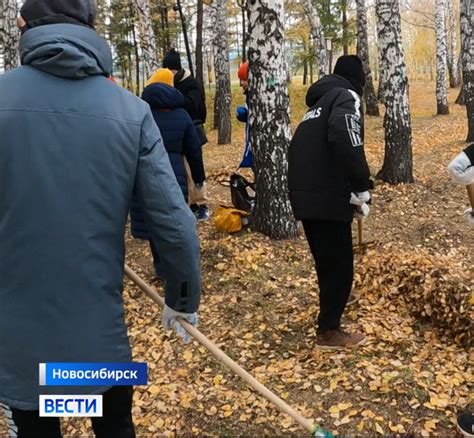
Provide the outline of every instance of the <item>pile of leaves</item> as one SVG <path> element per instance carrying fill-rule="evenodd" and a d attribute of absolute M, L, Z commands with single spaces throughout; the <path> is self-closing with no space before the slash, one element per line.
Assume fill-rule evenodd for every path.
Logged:
<path fill-rule="evenodd" d="M 432 254 L 425 250 L 407 251 L 392 244 L 385 247 L 383 251 L 372 250 L 362 258 L 362 265 L 364 269 L 361 274 L 356 276 L 356 289 L 362 289 L 367 288 L 367 284 L 372 284 L 381 294 L 407 308 L 417 317 L 430 323 L 443 334 L 451 337 L 458 344 L 464 347 L 471 347 L 473 343 L 473 322 L 474 281 L 471 276 L 470 268 L 454 251 L 450 255 Z M 371 283 L 367 277 L 374 280 Z"/>

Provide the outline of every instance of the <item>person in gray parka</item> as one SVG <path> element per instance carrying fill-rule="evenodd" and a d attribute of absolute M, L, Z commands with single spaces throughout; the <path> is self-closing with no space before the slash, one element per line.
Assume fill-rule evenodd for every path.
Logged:
<path fill-rule="evenodd" d="M 11 435 L 22 437 L 61 437 L 58 418 L 39 418 L 38 413 L 39 394 L 103 394 L 104 417 L 92 419 L 96 437 L 130 438 L 135 436 L 131 415 L 132 387 L 38 387 L 38 364 L 46 362 L 131 362 L 132 358 L 125 324 L 122 294 L 124 266 L 124 233 L 133 194 L 141 205 L 154 244 L 159 251 L 165 282 L 164 327 L 181 329 L 176 318 L 183 317 L 196 324 L 200 293 L 200 257 L 194 217 L 186 204 L 173 172 L 158 129 L 147 104 L 107 79 L 111 72 L 112 58 L 108 45 L 93 29 L 96 6 L 94 0 L 25 0 L 19 20 L 22 32 L 20 47 L 22 67 L 0 75 L 0 403 L 5 410 Z"/>

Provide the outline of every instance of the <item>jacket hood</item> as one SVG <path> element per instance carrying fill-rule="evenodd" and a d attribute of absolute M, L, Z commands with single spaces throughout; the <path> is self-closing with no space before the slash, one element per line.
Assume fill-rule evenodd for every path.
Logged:
<path fill-rule="evenodd" d="M 112 57 L 110 49 L 106 41 L 93 30 L 84 26 L 69 24 L 53 24 L 32 28 L 23 34 L 20 43 L 20 52 L 22 65 L 27 65 L 47 73 L 57 76 L 70 79 L 81 79 L 96 75 L 110 76 L 112 69 Z"/>
<path fill-rule="evenodd" d="M 332 90 L 336 88 L 342 88 L 349 89 L 355 91 L 355 88 L 349 80 L 341 76 L 334 74 L 330 75 L 327 75 L 322 78 L 312 85 L 310 87 L 307 93 L 306 98 L 306 105 L 310 107 L 314 106 L 325 94 Z"/>
<path fill-rule="evenodd" d="M 143 90 L 142 99 L 148 103 L 152 108 L 163 109 L 172 109 L 184 107 L 184 97 L 181 92 L 176 89 L 175 88 L 163 83 L 155 83 L 148 86 Z"/>

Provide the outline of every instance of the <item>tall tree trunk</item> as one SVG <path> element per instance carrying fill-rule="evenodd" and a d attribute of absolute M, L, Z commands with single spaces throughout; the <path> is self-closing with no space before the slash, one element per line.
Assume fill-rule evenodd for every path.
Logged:
<path fill-rule="evenodd" d="M 143 63 L 144 77 L 149 78 L 159 67 L 157 56 L 157 47 L 156 40 L 153 28 L 151 11 L 148 0 L 132 0 L 136 9 L 139 21 L 139 36 L 142 59 Z"/>
<path fill-rule="evenodd" d="M 160 39 L 162 54 L 163 59 L 170 48 L 167 45 L 168 28 L 167 27 L 168 23 L 167 18 L 167 13 L 168 13 L 166 5 L 163 5 L 161 1 L 158 7 L 160 15 L 160 20 L 161 32 Z"/>
<path fill-rule="evenodd" d="M 365 4 L 365 0 L 356 0 L 357 6 L 357 55 L 362 59 L 366 79 L 366 83 L 364 93 L 367 115 L 374 116 L 380 116 L 379 108 L 372 77 L 372 73 L 370 67 L 368 38 L 366 9 Z"/>
<path fill-rule="evenodd" d="M 303 85 L 307 85 L 308 79 L 308 61 L 306 57 L 303 62 Z"/>
<path fill-rule="evenodd" d="M 447 0 L 446 5 L 448 36 L 448 68 L 450 87 L 454 88 L 460 85 L 460 78 L 458 74 L 458 70 L 457 59 L 456 55 L 457 49 L 456 21 L 455 19 L 453 5 L 453 0 Z"/>
<path fill-rule="evenodd" d="M 195 53 L 196 65 L 196 78 L 200 85 L 204 94 L 205 92 L 204 81 L 203 58 L 203 19 L 204 13 L 203 0 L 197 0 L 197 11 L 196 34 L 196 49 Z"/>
<path fill-rule="evenodd" d="M 413 182 L 412 134 L 409 104 L 407 71 L 405 62 L 402 43 L 401 20 L 398 0 L 376 0 L 376 10 L 380 56 L 385 69 L 384 76 L 385 80 L 384 93 L 384 100 L 386 111 L 384 119 L 385 137 L 385 153 L 383 166 L 377 177 L 391 184 L 408 183 Z"/>
<path fill-rule="evenodd" d="M 217 121 L 218 137 L 218 144 L 229 144 L 231 141 L 231 93 L 230 72 L 228 48 L 227 35 L 227 0 L 215 0 L 216 9 L 215 32 L 214 44 L 215 46 L 215 54 L 214 61 L 216 76 L 216 91 L 215 95 L 216 103 L 215 107 L 220 114 Z"/>
<path fill-rule="evenodd" d="M 461 105 L 465 105 L 464 98 L 464 84 L 462 80 L 463 74 L 463 54 L 462 50 L 463 42 L 463 36 L 461 32 L 461 51 L 459 55 L 457 64 L 459 83 L 460 81 L 461 88 L 457 98 L 456 99 L 455 104 Z"/>
<path fill-rule="evenodd" d="M 135 92 L 138 97 L 140 94 L 140 60 L 139 55 L 138 44 L 136 36 L 135 28 L 136 27 L 132 26 L 132 39 L 135 57 L 135 75 L 136 77 Z M 130 68 L 131 70 L 131 66 L 130 64 Z"/>
<path fill-rule="evenodd" d="M 449 114 L 449 110 L 447 96 L 446 76 L 447 56 L 447 41 L 445 23 L 446 0 L 436 0 L 435 28 L 436 30 L 436 58 L 437 62 L 436 67 L 436 89 L 437 111 L 437 115 L 444 115 Z"/>
<path fill-rule="evenodd" d="M 246 62 L 247 58 L 247 40 L 248 34 L 247 36 L 246 11 L 246 4 L 247 0 L 237 0 L 237 5 L 241 8 L 242 24 L 242 63 Z"/>
<path fill-rule="evenodd" d="M 17 0 L 2 0 L 0 6 L 0 25 L 1 23 L 0 32 L 3 34 L 3 38 L 0 38 L 3 42 L 3 48 L 4 66 L 5 70 L 9 70 L 15 68 L 19 65 L 19 43 L 20 33 L 17 26 L 18 8 Z"/>
<path fill-rule="evenodd" d="M 347 11 L 347 0 L 341 0 L 342 21 L 343 41 L 343 52 L 344 56 L 349 54 L 348 39 L 348 32 Z"/>
<path fill-rule="evenodd" d="M 288 196 L 287 174 L 288 170 L 288 150 L 291 138 L 288 88 L 285 75 L 284 34 L 284 0 L 249 0 L 248 5 L 249 27 L 249 97 L 250 101 L 249 118 L 251 129 L 251 142 L 254 158 L 256 185 L 256 202 L 253 218 L 253 228 L 275 239 L 295 238 L 298 233 Z"/>
<path fill-rule="evenodd" d="M 318 12 L 311 0 L 302 0 L 302 3 L 309 20 L 310 24 L 313 43 L 318 62 L 318 73 L 320 78 L 329 73 L 329 64 L 325 38 L 321 20 Z"/>
<path fill-rule="evenodd" d="M 463 73 L 464 103 L 466 107 L 468 122 L 468 133 L 466 141 L 470 142 L 474 141 L 474 54 L 474 1 L 470 0 L 461 0 L 460 6 L 461 38 L 461 50 L 463 58 Z"/>

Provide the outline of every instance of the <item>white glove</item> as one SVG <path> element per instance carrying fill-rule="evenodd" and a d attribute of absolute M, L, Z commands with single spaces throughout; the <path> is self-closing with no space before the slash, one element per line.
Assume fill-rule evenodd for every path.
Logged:
<path fill-rule="evenodd" d="M 369 190 L 364 192 L 355 193 L 353 192 L 351 193 L 350 204 L 352 204 L 358 206 L 363 206 L 361 205 L 368 203 L 371 198 Z"/>
<path fill-rule="evenodd" d="M 467 220 L 467 221 L 471 228 L 474 228 L 474 213 L 472 209 L 473 208 L 468 208 L 465 212 L 465 213 Z"/>
<path fill-rule="evenodd" d="M 195 327 L 197 327 L 198 323 L 198 316 L 196 312 L 191 314 L 187 313 L 178 312 L 174 310 L 165 304 L 163 311 L 162 318 L 162 323 L 165 330 L 169 330 L 174 329 L 178 335 L 182 337 L 185 343 L 189 343 L 191 339 L 189 335 L 179 322 L 180 318 L 185 320 Z"/>
<path fill-rule="evenodd" d="M 462 152 L 454 158 L 451 162 L 448 167 L 448 171 L 455 182 L 466 186 L 474 183 L 474 166 L 465 152 Z"/>
<path fill-rule="evenodd" d="M 358 220 L 366 220 L 370 212 L 370 210 L 369 206 L 365 203 L 361 204 L 363 205 L 358 206 L 354 214 L 354 217 Z"/>

